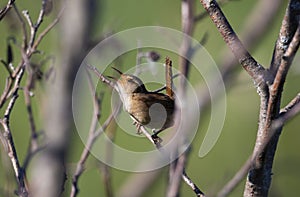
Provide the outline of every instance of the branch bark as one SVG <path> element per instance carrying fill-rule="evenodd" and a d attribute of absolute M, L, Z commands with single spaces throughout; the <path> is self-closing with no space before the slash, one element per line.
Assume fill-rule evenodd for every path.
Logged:
<path fill-rule="evenodd" d="M 238 60 L 239 62 L 252 78 L 259 87 L 261 83 L 265 83 L 264 81 L 266 73 L 264 68 L 251 56 L 238 37 L 229 23 L 216 1 L 212 0 L 200 0 L 201 3 L 208 13 L 210 17 L 218 29 L 227 45 Z"/>
<path fill-rule="evenodd" d="M 0 22 L 12 7 L 13 3 L 14 5 L 15 0 L 9 0 L 7 4 L 4 8 L 0 10 Z"/>
<path fill-rule="evenodd" d="M 272 75 L 272 82 L 268 87 L 268 93 L 261 95 L 261 100 L 260 119 L 256 142 L 253 153 L 253 158 L 254 162 L 249 172 L 246 183 L 244 193 L 245 196 L 267 196 L 271 182 L 272 170 L 273 162 L 279 138 L 281 133 L 282 127 L 272 128 L 273 121 L 279 116 L 282 91 L 286 76 L 295 54 L 299 46 L 299 27 L 297 31 L 298 23 L 294 23 L 297 17 L 295 13 L 299 13 L 299 2 L 295 1 L 290 1 L 283 21 L 279 36 L 281 40 L 283 28 L 286 36 L 287 35 L 291 37 L 286 42 L 287 47 L 282 48 L 278 46 L 278 41 L 275 47 L 269 73 Z"/>
<path fill-rule="evenodd" d="M 20 70 L 20 71 L 17 76 L 17 78 L 14 85 L 14 91 L 12 92 L 12 96 L 9 102 L 4 114 L 4 118 L 0 121 L 4 129 L 4 133 L 3 135 L 6 141 L 7 153 L 11 161 L 16 178 L 17 178 L 18 188 L 17 194 L 22 197 L 27 197 L 28 195 L 28 188 L 26 184 L 26 180 L 25 173 L 23 169 L 20 164 L 12 135 L 10 127 L 10 116 L 12 112 L 14 106 L 19 95 L 18 94 L 19 87 L 20 85 L 20 81 L 23 75 L 24 71 L 25 70 Z"/>
<path fill-rule="evenodd" d="M 242 170 L 234 178 L 240 179 L 243 174 L 247 169 L 251 168 L 249 172 L 244 191 L 244 196 L 267 196 L 271 181 L 271 173 L 274 157 L 282 127 L 272 128 L 273 120 L 279 116 L 279 112 L 283 87 L 287 73 L 296 52 L 299 46 L 299 34 L 296 30 L 298 26 L 299 2 L 297 1 L 290 1 L 282 25 L 279 37 L 274 50 L 272 62 L 270 67 L 270 71 L 265 69 L 257 62 L 254 59 L 244 47 L 240 40 L 236 35 L 216 2 L 212 0 L 200 0 L 200 1 L 209 14 L 225 41 L 235 56 L 243 67 L 253 79 L 257 85 L 261 103 L 260 108 L 259 125 L 255 147 L 252 155 L 251 162 L 247 161 Z"/>

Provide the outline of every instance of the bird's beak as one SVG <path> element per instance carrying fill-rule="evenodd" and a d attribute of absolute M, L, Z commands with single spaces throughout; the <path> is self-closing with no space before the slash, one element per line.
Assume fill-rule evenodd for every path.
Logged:
<path fill-rule="evenodd" d="M 107 77 L 116 81 L 118 80 L 114 77 L 110 76 L 105 76 Z"/>
<path fill-rule="evenodd" d="M 110 67 L 113 69 L 121 75 L 123 74 L 121 71 L 114 67 Z"/>

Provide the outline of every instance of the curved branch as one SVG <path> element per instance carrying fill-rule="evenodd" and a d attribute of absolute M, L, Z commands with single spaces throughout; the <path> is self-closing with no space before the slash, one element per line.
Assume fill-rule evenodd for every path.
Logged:
<path fill-rule="evenodd" d="M 224 14 L 215 0 L 200 0 L 203 6 L 207 11 L 209 13 L 210 17 L 218 29 L 218 30 L 221 34 L 224 40 L 235 56 L 238 60 L 239 62 L 252 78 L 256 83 L 259 86 L 262 82 L 266 82 L 267 77 L 265 77 L 267 73 L 262 65 L 259 64 L 249 53 L 240 40 L 227 20 Z"/>

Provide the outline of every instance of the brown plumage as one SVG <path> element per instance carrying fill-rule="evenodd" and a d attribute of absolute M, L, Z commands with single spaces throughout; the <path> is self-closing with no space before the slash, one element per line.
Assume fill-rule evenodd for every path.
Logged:
<path fill-rule="evenodd" d="M 137 77 L 133 75 L 125 74 L 115 68 L 114 69 L 120 74 L 120 78 L 116 82 L 116 87 L 115 87 L 118 92 L 123 103 L 125 109 L 130 115 L 138 124 L 143 125 L 153 130 L 157 134 L 163 130 L 173 125 L 173 117 L 175 105 L 174 99 L 167 95 L 162 93 L 153 92 L 149 92 L 145 87 L 142 81 Z"/>

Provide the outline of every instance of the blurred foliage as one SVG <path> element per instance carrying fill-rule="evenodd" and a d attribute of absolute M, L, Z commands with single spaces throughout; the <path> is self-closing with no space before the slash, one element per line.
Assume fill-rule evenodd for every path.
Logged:
<path fill-rule="evenodd" d="M 258 123 L 259 99 L 252 81 L 243 70 L 239 75 L 237 81 L 227 89 L 227 113 L 224 128 L 217 143 L 208 155 L 203 158 L 198 158 L 198 151 L 202 142 L 209 119 L 209 112 L 201 116 L 201 124 L 192 145 L 192 150 L 188 161 L 187 172 L 199 187 L 208 194 L 215 194 L 235 173 L 245 161 L 251 153 L 254 145 Z M 167 0 L 163 1 L 141 1 L 137 0 L 125 1 L 110 0 L 96 3 L 95 8 L 97 16 L 93 22 L 94 26 L 94 32 L 91 36 L 96 39 L 110 32 L 117 32 L 139 26 L 157 25 L 181 30 L 181 6 L 180 1 Z M 299 149 L 299 142 L 300 137 L 299 126 L 300 117 L 298 116 L 285 126 L 278 147 L 274 163 L 272 185 L 270 191 L 270 196 L 292 196 L 297 190 L 300 183 L 300 172 L 298 168 L 300 164 Z M 24 158 L 27 149 L 30 132 L 23 95 L 21 93 L 12 115 L 11 126 L 21 164 Z M 79 180 L 80 196 L 104 196 L 104 188 L 97 160 L 92 155 L 87 163 L 85 172 Z M 196 24 L 195 32 L 193 37 L 200 40 L 206 32 L 208 37 L 205 47 L 217 63 L 222 62 L 221 53 L 226 47 L 221 37 L 208 17 Z M 277 37 L 286 4 L 283 4 L 275 20 L 274 24 L 263 38 L 253 54 L 256 59 L 266 67 L 269 65 L 275 41 Z M 223 6 L 225 14 L 235 30 L 239 32 L 247 16 L 257 1 L 242 0 L 238 1 L 230 1 Z M 6 59 L 6 38 L 13 35 L 19 44 L 21 40 L 20 25 L 10 13 L 0 24 L 0 57 Z M 283 94 L 283 106 L 289 102 L 299 91 L 300 70 L 298 65 L 300 60 L 300 56 L 297 56 L 289 73 Z M 71 176 L 84 146 L 74 127 L 67 167 L 70 169 L 65 192 L 69 194 Z M 38 130 L 43 130 L 42 118 L 44 93 L 44 83 L 39 83 L 33 98 L 33 108 Z M 149 142 L 126 134 L 119 129 L 116 134 L 116 143 L 136 149 L 140 148 L 144 150 L 150 147 Z M 59 47 L 59 37 L 57 28 L 48 34 L 46 39 L 41 43 L 40 50 L 46 55 L 60 56 L 56 52 Z M 165 169 L 144 196 L 164 196 L 167 185 L 168 171 Z M 10 166 L 10 162 L 5 160 L 5 156 L 1 150 L 0 177 L 0 187 L 3 191 L 2 185 L 15 185 L 12 171 L 7 169 L 5 165 Z M 131 173 L 112 169 L 113 188 L 116 193 Z M 20 10 L 28 9 L 32 18 L 36 19 L 40 5 L 27 0 L 16 2 Z M 121 58 L 121 62 L 126 69 L 134 65 L 136 52 L 131 52 Z M 0 70 L 0 89 L 3 90 L 7 73 L 2 64 Z M 58 2 L 55 3 L 54 11 L 43 23 L 42 29 L 53 19 L 58 10 Z M 193 192 L 186 185 L 182 184 L 181 196 L 194 196 Z M 230 196 L 241 196 L 244 186 L 242 182 Z M 14 47 L 14 63 L 17 64 L 20 59 L 18 49 Z M 199 2 L 195 0 L 196 14 L 204 11 Z M 109 96 L 105 95 L 103 106 L 109 106 Z M 105 118 L 110 110 L 103 108 Z M 161 51 L 162 57 L 170 55 Z M 173 58 L 175 68 L 178 59 Z M 100 89 L 108 89 L 100 85 Z M 3 8 L 3 0 L 0 4 Z"/>

